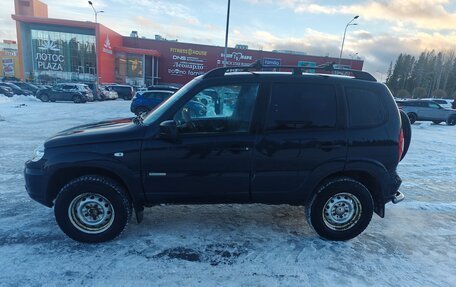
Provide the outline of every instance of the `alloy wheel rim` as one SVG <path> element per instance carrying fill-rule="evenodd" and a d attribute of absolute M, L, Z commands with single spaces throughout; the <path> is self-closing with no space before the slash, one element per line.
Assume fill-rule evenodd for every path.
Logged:
<path fill-rule="evenodd" d="M 104 232 L 112 226 L 115 216 L 114 209 L 110 201 L 100 194 L 94 193 L 84 193 L 74 198 L 71 202 L 68 209 L 68 215 L 71 222 L 77 229 L 85 233 L 96 234 Z"/>

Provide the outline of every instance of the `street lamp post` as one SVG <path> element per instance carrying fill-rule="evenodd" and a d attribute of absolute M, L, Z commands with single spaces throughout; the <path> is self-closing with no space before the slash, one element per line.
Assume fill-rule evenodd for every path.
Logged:
<path fill-rule="evenodd" d="M 359 16 L 358 15 L 353 18 L 353 19 L 348 22 L 345 28 L 343 38 L 342 44 L 340 52 L 339 62 L 339 66 L 341 64 L 341 60 L 343 51 L 344 44 L 346 33 L 348 26 L 355 25 L 357 25 L 357 23 L 351 23 L 355 20 L 359 18 Z"/>
<path fill-rule="evenodd" d="M 225 41 L 224 54 L 223 67 L 226 67 L 227 48 L 228 42 L 228 38 L 229 24 L 230 6 L 230 0 L 228 0 L 227 16 L 226 25 Z"/>
<path fill-rule="evenodd" d="M 99 45 L 98 34 L 99 28 L 98 30 L 97 17 L 98 13 L 102 13 L 105 11 L 101 10 L 97 11 L 94 7 L 92 1 L 88 1 L 88 3 L 92 8 L 94 12 L 95 16 L 96 30 L 96 45 L 95 49 L 96 65 L 96 70 L 95 88 L 95 94 L 97 97 L 101 96 L 97 93 L 99 93 L 98 86 L 99 88 L 99 67 L 98 54 L 97 50 Z"/>
<path fill-rule="evenodd" d="M 102 13 L 105 11 L 101 10 L 96 10 L 93 5 L 92 1 L 88 1 L 88 3 L 92 8 L 94 12 L 95 16 L 95 23 L 97 23 L 97 17 L 98 13 Z"/>

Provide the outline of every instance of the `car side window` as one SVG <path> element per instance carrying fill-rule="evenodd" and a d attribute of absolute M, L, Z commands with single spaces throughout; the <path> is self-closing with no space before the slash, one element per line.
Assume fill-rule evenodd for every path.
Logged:
<path fill-rule="evenodd" d="M 345 89 L 348 105 L 349 117 L 349 121 L 350 127 L 364 127 L 375 126 L 380 124 L 384 122 L 386 115 L 385 109 L 380 99 L 378 94 L 370 90 L 360 88 L 348 87 Z"/>
<path fill-rule="evenodd" d="M 164 100 L 164 93 L 157 92 L 153 92 L 151 96 L 151 98 L 158 100 L 162 100 L 160 101 Z"/>
<path fill-rule="evenodd" d="M 152 99 L 152 93 L 150 92 L 145 92 L 140 95 L 144 98 L 150 99 L 151 97 Z"/>
<path fill-rule="evenodd" d="M 271 98 L 267 114 L 266 126 L 266 130 L 273 131 L 286 130 L 309 129 L 335 128 L 337 120 L 337 114 L 336 91 L 334 85 L 303 83 L 275 83 L 272 88 Z"/>
<path fill-rule="evenodd" d="M 204 89 L 193 96 L 173 117 L 177 124 L 178 131 L 183 134 L 198 133 L 216 133 L 239 132 L 248 132 L 250 127 L 259 86 L 257 83 L 253 84 L 232 85 L 214 86 Z M 207 99 L 207 102 L 202 101 L 201 98 Z M 209 98 L 206 98 L 209 93 Z"/>
<path fill-rule="evenodd" d="M 435 103 L 429 102 L 428 105 L 428 107 L 435 109 L 439 109 L 441 107 L 439 105 Z"/>

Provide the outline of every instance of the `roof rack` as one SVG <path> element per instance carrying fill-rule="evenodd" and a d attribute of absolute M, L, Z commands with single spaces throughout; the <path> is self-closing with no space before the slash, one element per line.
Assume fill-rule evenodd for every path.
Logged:
<path fill-rule="evenodd" d="M 264 69 L 276 69 L 280 68 L 287 69 L 291 69 L 293 75 L 301 75 L 308 70 L 319 70 L 327 72 L 334 72 L 351 73 L 354 77 L 356 79 L 371 81 L 377 81 L 370 73 L 364 71 L 349 69 L 344 69 L 333 67 L 337 64 L 334 62 L 329 62 L 316 66 L 274 66 L 262 65 L 261 61 L 258 60 L 249 66 L 245 66 L 241 67 L 237 66 L 224 67 L 212 69 L 203 76 L 205 78 L 219 77 L 224 76 L 226 72 L 242 72 L 261 71 Z"/>

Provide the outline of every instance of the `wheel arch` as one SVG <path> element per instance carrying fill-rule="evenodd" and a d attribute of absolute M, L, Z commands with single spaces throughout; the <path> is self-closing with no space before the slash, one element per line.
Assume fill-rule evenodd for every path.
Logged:
<path fill-rule="evenodd" d="M 318 191 L 322 185 L 336 178 L 345 177 L 351 178 L 359 182 L 365 186 L 369 191 L 374 201 L 374 210 L 376 214 L 383 218 L 384 216 L 384 208 L 385 204 L 381 181 L 383 177 L 379 177 L 380 171 L 375 172 L 371 169 L 349 168 L 341 171 L 331 172 L 325 174 L 320 176 L 311 186 L 309 194 L 305 200 L 305 204 L 307 205 Z"/>
<path fill-rule="evenodd" d="M 70 181 L 79 177 L 86 175 L 99 175 L 107 177 L 112 179 L 119 183 L 125 190 L 129 198 L 135 205 L 142 200 L 137 197 L 137 195 L 134 191 L 135 187 L 133 187 L 129 180 L 122 176 L 117 172 L 104 167 L 90 166 L 72 166 L 58 169 L 51 175 L 48 186 L 48 202 L 53 202 L 56 198 L 62 187 Z"/>

